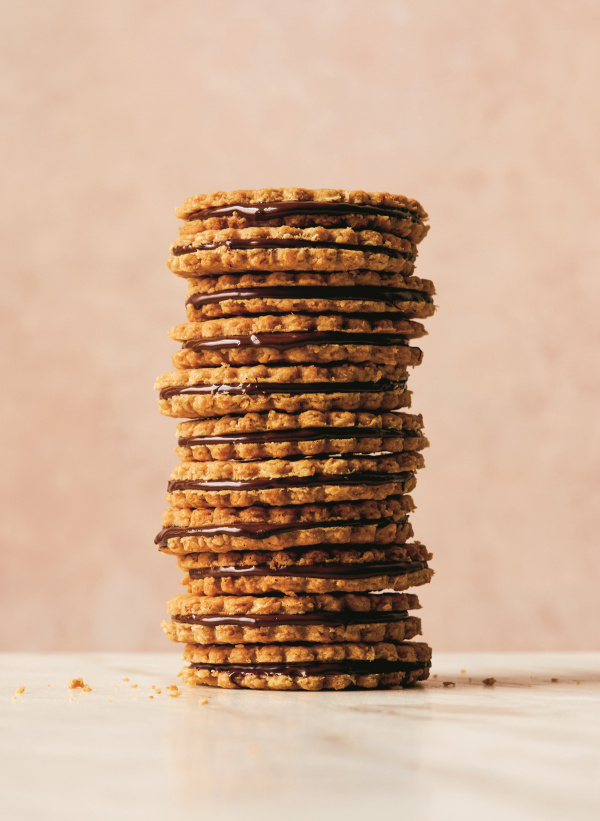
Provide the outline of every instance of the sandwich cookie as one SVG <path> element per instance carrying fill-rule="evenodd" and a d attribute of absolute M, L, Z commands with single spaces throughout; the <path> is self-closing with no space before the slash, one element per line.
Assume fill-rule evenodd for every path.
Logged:
<path fill-rule="evenodd" d="M 294 596 L 195 596 L 191 594 L 180 594 L 169 601 L 167 607 L 172 620 L 163 622 L 163 628 L 169 640 L 196 644 L 279 643 L 315 642 L 319 643 L 354 642 L 404 641 L 421 634 L 421 620 L 408 612 L 420 608 L 417 595 L 405 593 L 381 593 L 363 594 L 341 593 Z"/>
<path fill-rule="evenodd" d="M 207 645 L 187 644 L 182 658 L 188 663 L 181 673 L 185 684 L 217 686 L 224 688 L 238 688 L 278 690 L 341 690 L 350 687 L 367 689 L 411 686 L 428 678 L 431 661 L 431 650 L 427 644 L 420 642 L 399 642 L 384 641 L 373 643 L 356 643 L 297 645 Z"/>
<path fill-rule="evenodd" d="M 406 518 L 415 506 L 410 496 L 404 495 L 380 501 L 349 502 L 326 505 L 305 505 L 278 507 L 167 509 L 163 515 L 163 527 L 154 540 L 162 552 L 177 555 L 210 551 L 216 553 L 245 550 L 284 550 L 292 547 L 349 545 L 402 543 L 412 536 L 412 529 Z"/>

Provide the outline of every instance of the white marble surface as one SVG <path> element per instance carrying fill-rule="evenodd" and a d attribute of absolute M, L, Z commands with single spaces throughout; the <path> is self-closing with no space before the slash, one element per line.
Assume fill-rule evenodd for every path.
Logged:
<path fill-rule="evenodd" d="M 113 821 L 174 821 L 194 818 L 249 821 L 271 819 L 388 819 L 513 821 L 521 819 L 599 819 L 600 813 L 600 654 L 437 654 L 431 682 L 413 691 L 326 693 L 274 693 L 202 689 L 186 691 L 178 698 L 167 697 L 164 686 L 178 682 L 179 655 L 166 654 L 13 654 L 0 656 L 0 817 L 14 821 Z M 94 688 L 88 693 L 68 690 L 68 680 L 79 675 Z M 498 679 L 493 688 L 481 685 L 486 676 Z M 26 687 L 25 694 L 14 696 L 20 684 Z M 455 687 L 443 687 L 442 681 L 455 681 Z M 150 686 L 163 688 L 159 696 Z"/>

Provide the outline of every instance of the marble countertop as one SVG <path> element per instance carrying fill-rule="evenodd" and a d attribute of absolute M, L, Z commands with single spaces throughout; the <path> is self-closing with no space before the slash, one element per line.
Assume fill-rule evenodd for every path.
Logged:
<path fill-rule="evenodd" d="M 224 691 L 200 688 L 169 698 L 165 687 L 179 683 L 180 655 L 164 654 L 5 654 L 0 656 L 0 815 L 12 821 L 114 821 L 181 821 L 194 818 L 249 821 L 316 819 L 414 818 L 419 821 L 553 819 L 599 819 L 600 811 L 600 653 L 530 654 L 436 654 L 432 677 L 426 685 L 410 691 L 296 693 Z M 81 676 L 92 691 L 69 690 L 68 680 Z M 496 678 L 490 687 L 481 681 Z"/>

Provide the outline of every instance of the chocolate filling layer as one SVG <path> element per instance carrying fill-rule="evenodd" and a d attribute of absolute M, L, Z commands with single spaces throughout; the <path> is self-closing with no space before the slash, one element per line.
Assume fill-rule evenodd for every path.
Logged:
<path fill-rule="evenodd" d="M 423 291 L 402 288 L 390 289 L 367 286 L 361 287 L 293 286 L 283 286 L 279 287 L 263 287 L 232 289 L 213 293 L 194 293 L 185 302 L 197 310 L 205 305 L 230 300 L 271 299 L 293 299 L 358 300 L 384 303 L 389 307 L 395 307 L 397 302 L 433 302 L 432 296 Z"/>
<path fill-rule="evenodd" d="M 364 245 L 326 241 L 311 241 L 303 239 L 260 238 L 262 239 L 228 239 L 211 242 L 196 246 L 191 244 L 173 247 L 171 254 L 177 256 L 206 251 L 211 251 L 221 247 L 225 247 L 231 250 L 242 250 L 265 249 L 292 248 L 296 249 L 303 248 L 346 250 L 353 251 L 368 252 L 374 254 L 384 254 L 393 258 L 414 259 L 414 255 L 407 252 L 403 252 L 386 246 Z"/>
<path fill-rule="evenodd" d="M 428 568 L 427 561 L 414 561 L 373 563 L 367 564 L 338 564 L 298 565 L 274 568 L 264 565 L 255 565 L 242 567 L 230 566 L 199 568 L 192 568 L 187 571 L 191 579 L 235 577 L 289 577 L 331 579 L 365 579 L 380 576 L 402 575 Z"/>
<path fill-rule="evenodd" d="M 405 389 L 406 380 L 395 382 L 388 380 L 381 380 L 377 382 L 334 382 L 312 383 L 282 383 L 268 382 L 210 385 L 199 384 L 188 386 L 173 386 L 161 389 L 159 396 L 164 400 L 176 395 L 227 394 L 256 395 L 285 394 L 325 394 L 367 392 L 378 393 Z"/>
<path fill-rule="evenodd" d="M 319 201 L 281 201 L 277 202 L 265 202 L 242 205 L 229 205 L 213 206 L 197 210 L 188 215 L 187 221 L 238 214 L 259 221 L 264 221 L 292 215 L 306 215 L 321 214 L 332 216 L 351 214 L 374 216 L 382 215 L 400 219 L 408 219 L 414 223 L 420 224 L 422 220 L 418 214 L 406 208 L 377 205 Z"/>
<path fill-rule="evenodd" d="M 259 431 L 188 437 L 180 437 L 177 444 L 182 447 L 189 447 L 206 444 L 247 443 L 269 443 L 307 441 L 317 441 L 327 439 L 352 439 L 403 438 L 420 437 L 424 434 L 420 431 L 392 429 L 355 427 L 323 427 L 314 429 L 298 430 L 289 430 Z"/>
<path fill-rule="evenodd" d="M 180 623 L 199 624 L 206 626 L 231 625 L 252 626 L 285 625 L 318 625 L 323 624 L 340 627 L 357 624 L 373 624 L 403 621 L 410 617 L 406 611 L 388 611 L 363 613 L 355 611 L 343 611 L 339 612 L 323 611 L 295 614 L 280 613 L 274 614 L 208 615 L 188 614 L 172 616 L 172 621 Z"/>
<path fill-rule="evenodd" d="M 257 522 L 230 524 L 207 525 L 194 527 L 187 527 L 171 526 L 163 528 L 157 535 L 154 541 L 160 547 L 166 546 L 169 539 L 199 536 L 213 536 L 218 535 L 247 536 L 253 539 L 261 540 L 275 534 L 320 528 L 343 527 L 351 526 L 358 527 L 370 525 L 386 525 L 394 523 L 393 519 L 388 517 L 373 520 L 361 519 L 343 519 L 321 522 L 298 522 L 281 524 Z M 406 519 L 404 518 L 395 524 L 400 524 Z"/>
<path fill-rule="evenodd" d="M 194 663 L 190 664 L 190 668 L 201 670 L 209 670 L 215 673 L 223 672 L 227 674 L 231 682 L 237 685 L 236 679 L 245 674 L 251 674 L 265 678 L 275 675 L 284 675 L 304 678 L 310 676 L 317 676 L 341 674 L 350 675 L 366 675 L 416 671 L 430 669 L 431 661 L 413 662 L 377 660 L 373 661 L 351 660 L 345 660 L 338 662 L 286 663 L 276 664 L 226 664 Z"/>
<path fill-rule="evenodd" d="M 258 478 L 245 480 L 213 480 L 205 481 L 183 480 L 173 480 L 168 482 L 167 492 L 191 490 L 249 490 L 269 488 L 273 489 L 328 485 L 343 486 L 365 485 L 374 486 L 391 483 L 400 484 L 403 490 L 414 474 L 410 472 L 391 473 L 356 472 L 344 475 L 325 473 L 303 477 L 299 476 L 271 477 Z"/>
<path fill-rule="evenodd" d="M 247 335 L 208 337 L 189 340 L 183 343 L 183 347 L 197 351 L 214 348 L 267 347 L 285 350 L 314 342 L 318 344 L 339 343 L 350 345 L 395 346 L 408 346 L 408 342 L 405 336 L 400 334 L 328 332 L 290 332 L 288 333 L 254 333 Z"/>

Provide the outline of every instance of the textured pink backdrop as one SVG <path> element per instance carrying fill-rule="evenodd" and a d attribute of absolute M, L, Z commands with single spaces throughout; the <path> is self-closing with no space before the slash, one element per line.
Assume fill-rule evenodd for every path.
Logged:
<path fill-rule="evenodd" d="M 431 214 L 432 229 L 422 248 L 416 273 L 436 280 L 440 309 L 430 324 L 424 365 L 412 376 L 416 409 L 424 413 L 432 445 L 416 493 L 416 534 L 436 553 L 437 577 L 423 595 L 425 635 L 438 649 L 546 649 L 598 647 L 599 592 L 600 206 L 598 166 L 600 5 L 594 0 L 437 0 L 329 0 L 226 2 L 127 0 L 26 0 L 3 4 L 0 23 L 5 168 L 2 177 L 2 487 L 3 493 L 0 646 L 7 649 L 166 649 L 159 626 L 166 598 L 180 590 L 173 561 L 158 555 L 152 543 L 164 504 L 164 485 L 173 464 L 174 422 L 158 415 L 152 386 L 155 375 L 169 368 L 173 346 L 164 333 L 183 318 L 184 286 L 162 264 L 177 227 L 172 210 L 186 196 L 219 188 L 286 186 L 361 188 L 405 193 L 420 199 Z"/>

